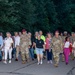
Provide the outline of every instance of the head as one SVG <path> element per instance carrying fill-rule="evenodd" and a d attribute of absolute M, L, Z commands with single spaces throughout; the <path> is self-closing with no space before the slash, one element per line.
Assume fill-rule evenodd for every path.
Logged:
<path fill-rule="evenodd" d="M 66 36 L 65 41 L 70 41 L 69 37 L 67 37 Z"/>
<path fill-rule="evenodd" d="M 64 36 L 67 36 L 68 32 L 67 34 L 67 31 L 64 31 Z"/>
<path fill-rule="evenodd" d="M 36 36 L 40 35 L 39 34 L 36 30 L 35 35 Z"/>
<path fill-rule="evenodd" d="M 38 40 L 42 39 L 41 38 L 40 34 L 39 36 L 38 34 Z"/>
<path fill-rule="evenodd" d="M 19 32 L 19 36 L 21 36 L 21 34 L 23 33 Z"/>
<path fill-rule="evenodd" d="M 0 33 L 0 37 L 1 36 L 4 34 Z"/>
<path fill-rule="evenodd" d="M 51 33 L 47 33 L 47 37 L 50 38 L 51 38 Z"/>
<path fill-rule="evenodd" d="M 73 36 L 75 36 L 75 33 L 73 32 L 70 34 Z"/>
<path fill-rule="evenodd" d="M 22 31 L 23 34 L 26 34 L 26 30 L 24 28 Z"/>
<path fill-rule="evenodd" d="M 11 35 L 10 32 L 7 32 L 6 35 L 8 38 L 12 36 Z"/>
<path fill-rule="evenodd" d="M 57 31 L 59 30 L 55 31 L 55 36 L 58 37 L 59 35 L 59 31 Z"/>
<path fill-rule="evenodd" d="M 18 32 L 13 33 L 16 35 L 14 36 L 18 36 Z"/>
<path fill-rule="evenodd" d="M 39 31 L 39 35 L 42 35 L 44 33 L 41 31 Z"/>
<path fill-rule="evenodd" d="M 32 36 L 31 32 L 28 32 L 28 36 L 31 37 Z"/>

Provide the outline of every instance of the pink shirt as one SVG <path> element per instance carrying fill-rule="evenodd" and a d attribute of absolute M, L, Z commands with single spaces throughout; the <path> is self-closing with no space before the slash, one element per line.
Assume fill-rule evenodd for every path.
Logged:
<path fill-rule="evenodd" d="M 45 47 L 45 49 L 50 49 L 50 47 L 51 39 L 47 38 L 46 39 L 45 44 L 46 42 Z"/>

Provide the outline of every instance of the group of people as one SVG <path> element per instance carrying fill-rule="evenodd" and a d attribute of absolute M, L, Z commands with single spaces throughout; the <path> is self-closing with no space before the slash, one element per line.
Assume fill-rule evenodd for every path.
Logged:
<path fill-rule="evenodd" d="M 0 35 L 0 61 L 3 61 L 3 63 L 7 64 L 7 62 L 11 63 L 13 57 L 14 59 L 15 57 L 15 61 L 18 61 L 21 55 L 22 63 L 22 64 L 26 64 L 25 63 L 30 61 L 30 57 L 31 58 L 33 62 L 36 57 L 37 59 L 38 65 L 43 64 L 43 58 L 47 58 L 47 63 L 52 63 L 50 64 L 54 63 L 54 66 L 57 67 L 59 66 L 60 54 L 62 57 L 62 61 L 66 63 L 67 66 L 69 62 L 69 56 L 71 56 L 71 59 L 74 60 L 75 56 L 75 34 L 73 31 L 71 35 L 69 35 L 65 30 L 65 32 L 60 34 L 58 30 L 56 31 L 55 31 L 54 35 L 51 33 L 49 32 L 45 35 L 47 36 L 44 36 L 42 31 L 40 29 L 39 33 L 38 31 L 36 31 L 34 37 L 31 33 L 31 32 L 26 33 L 28 32 L 24 29 L 23 28 L 22 32 L 14 32 L 14 36 L 13 37 L 9 31 L 8 33 L 7 31 L 6 36 L 7 37 L 3 38 L 3 34 L 1 32 Z"/>

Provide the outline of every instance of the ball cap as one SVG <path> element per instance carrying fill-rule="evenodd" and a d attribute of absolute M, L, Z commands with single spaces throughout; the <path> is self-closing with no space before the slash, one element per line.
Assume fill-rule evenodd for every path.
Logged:
<path fill-rule="evenodd" d="M 25 28 L 24 30 L 23 28 L 22 32 L 26 32 Z"/>

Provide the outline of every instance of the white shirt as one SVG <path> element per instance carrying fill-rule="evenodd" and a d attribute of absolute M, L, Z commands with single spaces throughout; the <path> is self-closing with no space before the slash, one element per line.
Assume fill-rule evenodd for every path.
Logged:
<path fill-rule="evenodd" d="M 10 36 L 9 38 L 5 38 L 4 43 L 5 44 L 4 48 L 6 49 L 10 49 L 11 45 L 13 42 L 12 38 Z"/>
<path fill-rule="evenodd" d="M 75 49 L 75 42 L 74 40 L 73 46 Z"/>
<path fill-rule="evenodd" d="M 69 48 L 70 44 L 70 42 L 65 42 L 64 48 Z"/>
<path fill-rule="evenodd" d="M 14 36 L 15 46 L 15 48 L 18 44 L 19 47 L 20 43 L 20 37 L 18 36 Z"/>

